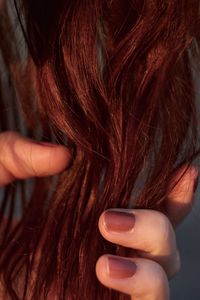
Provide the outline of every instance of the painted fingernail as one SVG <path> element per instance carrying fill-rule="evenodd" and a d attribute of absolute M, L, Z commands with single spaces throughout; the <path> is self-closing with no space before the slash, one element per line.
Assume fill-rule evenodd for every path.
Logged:
<path fill-rule="evenodd" d="M 129 278 L 133 276 L 136 272 L 137 267 L 135 263 L 129 260 L 121 259 L 120 257 L 108 256 L 108 273 L 111 278 L 116 279 L 120 279 Z"/>
<path fill-rule="evenodd" d="M 135 216 L 131 213 L 124 212 L 120 211 L 108 210 L 104 212 L 104 222 L 105 226 L 108 231 L 117 232 L 124 232 L 132 230 L 135 224 Z"/>

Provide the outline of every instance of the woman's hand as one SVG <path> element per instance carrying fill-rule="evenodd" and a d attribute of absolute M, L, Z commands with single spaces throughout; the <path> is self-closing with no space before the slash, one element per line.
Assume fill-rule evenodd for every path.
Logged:
<path fill-rule="evenodd" d="M 6 131 L 0 134 L 0 186 L 6 185 L 10 183 L 16 179 L 23 179 L 33 177 L 37 177 L 50 176 L 58 173 L 64 170 L 68 166 L 71 159 L 71 155 L 69 150 L 64 146 L 56 144 L 46 143 L 40 143 L 36 141 L 22 136 L 18 133 L 13 131 Z"/>
<path fill-rule="evenodd" d="M 176 243 L 174 228 L 191 210 L 195 186 L 197 185 L 198 170 L 192 166 L 184 175 L 179 183 L 170 194 L 167 200 L 165 214 L 154 210 L 138 209 L 110 209 L 106 211 L 100 216 L 99 223 L 99 229 L 104 238 L 113 243 L 126 247 L 131 248 L 127 257 L 109 255 L 104 255 L 99 258 L 96 265 L 96 273 L 99 280 L 105 286 L 130 295 L 133 300 L 166 300 L 170 298 L 168 279 L 172 278 L 180 269 L 180 258 Z M 183 168 L 174 177 L 175 181 L 184 169 Z"/>
<path fill-rule="evenodd" d="M 152 300 L 156 299 L 163 300 L 169 299 L 169 292 L 168 279 L 175 275 L 178 271 L 180 267 L 179 253 L 176 247 L 176 241 L 173 226 L 177 225 L 191 210 L 195 183 L 197 176 L 197 170 L 194 167 L 185 174 L 180 182 L 171 193 L 166 202 L 166 214 L 168 218 L 163 214 L 157 211 L 136 209 L 129 210 L 123 209 L 108 210 L 101 215 L 99 221 L 99 229 L 103 236 L 109 241 L 132 249 L 127 257 L 120 258 L 112 255 L 104 255 L 97 260 L 96 269 L 97 276 L 102 284 L 106 286 L 130 295 L 136 300 Z M 64 170 L 69 164 L 71 160 L 71 155 L 69 150 L 65 146 L 49 143 L 41 143 L 22 136 L 18 133 L 13 131 L 7 131 L 0 134 L 0 187 L 10 183 L 16 179 L 24 179 L 32 177 L 40 177 L 54 175 Z M 114 269 L 109 272 L 108 258 L 109 256 L 111 265 Z M 132 229 L 126 231 L 127 225 L 132 225 Z M 177 173 L 175 179 L 181 174 Z M 127 213 L 121 218 L 123 212 Z M 116 212 L 122 212 L 119 216 Z M 111 214 L 107 214 L 110 210 Z M 137 252 L 133 251 L 137 248 Z"/>

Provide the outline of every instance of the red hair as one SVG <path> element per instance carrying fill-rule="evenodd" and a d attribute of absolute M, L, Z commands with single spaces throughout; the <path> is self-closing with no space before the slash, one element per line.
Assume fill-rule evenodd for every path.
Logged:
<path fill-rule="evenodd" d="M 20 107 L 26 122 L 26 135 L 32 138 L 41 136 L 48 141 L 56 141 L 69 147 L 73 153 L 73 161 L 70 167 L 55 178 L 36 178 L 32 180 L 32 189 L 28 196 L 24 193 L 27 182 L 18 181 L 15 185 L 6 186 L 0 214 L 1 219 L 5 214 L 5 208 L 8 204 L 8 224 L 4 229 L 0 249 L 0 269 L 9 299 L 48 299 L 52 287 L 60 300 L 65 299 L 104 299 L 108 300 L 127 299 L 127 295 L 122 295 L 101 285 L 95 276 L 95 265 L 98 258 L 104 253 L 121 254 L 121 248 L 104 240 L 98 230 L 98 220 L 101 213 L 107 208 L 120 207 L 148 208 L 161 210 L 169 192 L 167 188 L 172 174 L 185 163 L 189 166 L 200 153 L 198 128 L 199 113 L 197 108 L 195 78 L 199 70 L 199 1 L 126 0 L 128 1 L 76 0 L 43 1 L 27 0 L 21 2 L 17 10 L 28 49 L 28 57 L 24 63 L 13 46 L 15 38 L 6 17 L 1 19 L 0 36 L 7 27 L 10 40 L 5 37 L 1 44 L 1 50 L 13 90 L 13 99 L 19 100 Z M 20 187 L 22 204 L 21 217 L 16 226 L 11 228 L 17 186 Z M 3 131 L 9 129 L 8 119 L 2 109 L 1 114 L 1 125 Z M 5 100 L 1 97 L 1 105 L 5 107 Z M 23 279 L 19 286 L 19 278 Z"/>

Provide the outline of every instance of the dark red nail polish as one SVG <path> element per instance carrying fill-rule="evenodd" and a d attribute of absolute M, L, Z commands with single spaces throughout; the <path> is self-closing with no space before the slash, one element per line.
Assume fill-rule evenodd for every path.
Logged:
<path fill-rule="evenodd" d="M 109 274 L 111 278 L 118 279 L 130 278 L 131 277 L 136 273 L 136 268 L 137 270 L 136 264 L 132 261 L 118 257 L 112 256 L 108 256 L 108 264 Z"/>
<path fill-rule="evenodd" d="M 121 211 L 107 210 L 104 214 L 104 219 L 105 225 L 108 231 L 115 232 L 124 232 L 132 230 L 135 224 L 135 216 L 131 213 L 129 213 Z"/>

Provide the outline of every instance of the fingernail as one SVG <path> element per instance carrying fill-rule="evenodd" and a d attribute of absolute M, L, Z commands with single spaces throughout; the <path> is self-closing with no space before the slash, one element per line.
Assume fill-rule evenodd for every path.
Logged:
<path fill-rule="evenodd" d="M 116 279 L 120 279 L 129 278 L 133 276 L 136 272 L 136 270 L 137 268 L 135 263 L 129 260 L 121 259 L 120 257 L 108 256 L 108 273 L 111 278 Z"/>
<path fill-rule="evenodd" d="M 124 232 L 132 230 L 135 224 L 135 217 L 132 213 L 128 213 L 120 211 L 109 210 L 104 212 L 104 222 L 105 226 L 108 231 L 117 232 Z"/>

